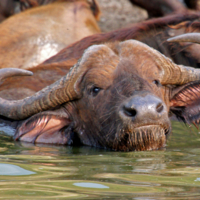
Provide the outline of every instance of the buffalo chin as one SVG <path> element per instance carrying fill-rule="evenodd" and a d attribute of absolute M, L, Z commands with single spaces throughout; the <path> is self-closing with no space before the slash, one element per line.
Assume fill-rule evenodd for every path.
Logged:
<path fill-rule="evenodd" d="M 139 127 L 134 129 L 134 131 L 127 130 L 123 130 L 123 132 L 120 137 L 120 140 L 119 138 L 115 138 L 114 144 L 112 148 L 113 150 L 118 151 L 137 151 L 152 150 L 156 150 L 165 147 L 166 141 L 166 136 L 168 132 L 166 129 L 158 125 L 147 125 L 149 126 L 145 126 Z"/>

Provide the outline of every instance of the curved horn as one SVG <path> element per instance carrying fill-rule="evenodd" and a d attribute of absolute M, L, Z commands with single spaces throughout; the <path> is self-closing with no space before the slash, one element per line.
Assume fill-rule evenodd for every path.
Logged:
<path fill-rule="evenodd" d="M 199 80 L 200 78 L 200 69 L 196 69 L 191 67 L 186 67 L 179 65 L 178 68 L 181 70 L 178 70 L 179 74 L 180 75 L 176 75 L 178 76 L 173 78 L 176 78 L 178 80 L 181 76 L 181 78 L 183 82 L 182 84 L 192 81 Z M 178 36 L 167 39 L 168 42 L 186 42 L 199 43 L 200 45 L 200 33 L 187 33 Z M 177 68 L 177 66 L 176 64 L 175 68 Z"/>
<path fill-rule="evenodd" d="M 165 85 L 169 84 L 174 85 L 182 85 L 192 81 L 200 80 L 200 69 L 196 69 L 194 68 L 176 64 L 170 59 L 166 57 L 155 49 L 151 49 L 150 53 L 154 60 L 157 66 L 159 66 L 161 71 L 160 76 L 160 80 L 161 84 Z"/>
<path fill-rule="evenodd" d="M 180 65 L 178 65 L 174 63 L 168 58 L 167 58 L 161 54 L 162 57 L 161 60 L 156 58 L 156 62 L 159 63 L 162 68 L 163 72 L 162 72 L 160 77 L 161 79 L 161 84 L 165 85 L 169 84 L 174 85 L 182 85 L 192 81 L 200 80 L 200 69 L 194 69 L 196 68 Z"/>
<path fill-rule="evenodd" d="M 131 59 L 136 61 L 134 62 L 138 63 L 143 64 L 147 62 L 146 60 L 148 60 L 158 67 L 159 71 L 160 72 L 156 75 L 159 79 L 161 83 L 161 84 L 165 85 L 169 84 L 180 85 L 193 81 L 198 80 L 200 80 L 200 69 L 196 69 L 191 67 L 187 67 L 173 63 L 170 59 L 166 57 L 162 54 L 156 50 L 141 42 L 136 40 L 128 40 L 124 42 L 121 42 L 121 46 L 126 44 L 125 53 L 121 52 L 121 54 L 125 57 L 129 55 Z M 127 48 L 129 49 L 128 54 L 127 52 Z"/>
<path fill-rule="evenodd" d="M 53 84 L 49 86 L 34 94 L 34 95 L 21 100 L 12 100 L 14 101 L 7 100 L 0 98 L 0 115 L 13 119 L 18 120 L 26 118 L 32 115 L 45 110 L 50 109 L 58 105 L 66 102 L 70 100 L 71 99 L 78 98 L 78 91 L 73 87 L 80 78 L 83 72 L 79 69 L 78 65 L 73 66 L 67 74 L 67 75 L 63 77 L 59 80 Z"/>
<path fill-rule="evenodd" d="M 13 68 L 3 68 L 5 69 L 0 69 L 0 81 L 4 80 L 6 78 L 14 76 L 30 76 L 34 74 L 30 71 L 21 69 Z"/>
<path fill-rule="evenodd" d="M 186 33 L 188 34 L 183 34 L 178 36 L 167 39 L 168 42 L 186 42 L 199 43 L 200 45 L 200 33 Z"/>
<path fill-rule="evenodd" d="M 160 76 L 161 80 L 161 84 L 165 85 L 169 84 L 176 85 L 182 85 L 192 81 L 199 80 L 200 80 L 200 69 L 196 69 L 194 68 L 181 65 L 178 65 L 173 62 L 172 61 L 172 60 L 166 57 L 162 54 L 153 49 L 155 57 L 154 58 L 157 65 L 161 67 L 161 72 Z"/>

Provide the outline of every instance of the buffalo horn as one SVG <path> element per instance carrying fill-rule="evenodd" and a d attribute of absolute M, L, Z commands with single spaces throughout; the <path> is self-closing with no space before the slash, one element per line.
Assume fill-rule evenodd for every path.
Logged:
<path fill-rule="evenodd" d="M 145 56 L 150 58 L 157 67 L 158 65 L 159 73 L 157 76 L 162 84 L 165 85 L 182 85 L 192 81 L 199 80 L 200 80 L 200 69 L 195 69 L 195 68 L 178 65 L 174 63 L 168 58 L 156 50 L 150 47 L 145 44 L 135 40 L 131 42 L 134 43 L 134 47 L 136 47 L 136 51 L 142 52 L 146 52 Z M 142 59 L 139 56 L 138 59 Z M 134 52 L 134 48 L 133 49 L 132 52 Z"/>
<path fill-rule="evenodd" d="M 167 39 L 168 42 L 189 42 L 196 43 L 200 43 L 200 33 L 186 33 L 188 34 L 183 34 L 178 36 Z"/>
<path fill-rule="evenodd" d="M 21 100 L 7 100 L 0 98 L 0 115 L 4 116 L 11 119 L 18 120 L 24 119 L 35 114 L 45 110 L 51 109 L 55 107 L 60 104 L 67 102 L 70 100 L 78 98 L 78 91 L 75 87 L 76 84 L 80 78 L 83 73 L 82 70 L 79 69 L 78 65 L 73 66 L 67 74 L 67 75 L 63 77 L 59 80 L 53 84 L 45 88 L 34 94 L 34 95 Z M 0 72 L 1 74 L 1 69 Z"/>
<path fill-rule="evenodd" d="M 200 69 L 196 69 L 191 67 L 181 66 L 183 65 L 177 65 L 171 62 L 171 64 L 166 65 L 169 67 L 165 67 L 165 70 L 169 72 L 164 73 L 167 74 L 165 75 L 170 74 L 170 76 L 163 79 L 163 82 L 166 84 L 174 84 L 181 85 L 187 83 L 191 81 L 200 80 Z M 200 34 L 198 33 L 186 33 L 188 34 L 184 34 L 171 38 L 170 38 L 166 41 L 171 42 L 187 42 L 200 43 Z"/>
<path fill-rule="evenodd" d="M 5 69 L 1 69 L 0 72 L 0 81 L 1 81 L 6 78 L 8 77 L 17 76 L 30 76 L 34 74 L 30 71 L 25 70 L 21 69 L 13 68 L 3 68 Z"/>
<path fill-rule="evenodd" d="M 196 69 L 194 68 L 181 65 L 178 65 L 172 62 L 170 59 L 166 58 L 165 57 L 163 64 L 161 64 L 163 72 L 161 76 L 161 84 L 166 85 L 170 84 L 173 85 L 182 85 L 192 81 L 200 80 L 200 69 Z"/>

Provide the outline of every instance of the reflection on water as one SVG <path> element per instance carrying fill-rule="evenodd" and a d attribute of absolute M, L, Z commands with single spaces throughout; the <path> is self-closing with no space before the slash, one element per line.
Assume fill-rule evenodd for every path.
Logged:
<path fill-rule="evenodd" d="M 36 145 L 15 143 L 9 136 L 0 135 L 0 199 L 152 199 L 199 199 L 200 195 L 200 136 L 197 131 L 189 129 L 182 124 L 175 122 L 173 124 L 173 133 L 169 140 L 166 150 L 139 152 L 114 152 L 88 147 L 72 147 Z M 8 175 L 12 170 L 13 174 Z"/>
<path fill-rule="evenodd" d="M 0 163 L 0 175 L 8 175 L 12 176 L 23 175 L 29 175 L 34 174 L 36 173 L 28 170 L 26 170 L 18 166 L 10 164 L 4 164 Z"/>
<path fill-rule="evenodd" d="M 74 183 L 73 185 L 80 187 L 91 188 L 100 188 L 98 189 L 105 188 L 110 188 L 106 186 L 101 184 L 91 183 L 86 183 L 88 182 L 84 183 L 86 182 L 81 182 L 79 183 Z"/>

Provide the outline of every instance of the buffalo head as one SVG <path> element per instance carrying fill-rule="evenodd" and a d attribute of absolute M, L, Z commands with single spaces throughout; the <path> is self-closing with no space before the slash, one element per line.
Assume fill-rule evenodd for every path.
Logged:
<path fill-rule="evenodd" d="M 98 45 L 91 46 L 84 52 L 82 57 L 66 76 L 48 87 L 40 91 L 33 96 L 17 101 L 9 101 L 4 99 L 0 99 L 0 115 L 10 119 L 18 120 L 18 126 L 14 138 L 17 140 L 36 143 L 73 144 L 82 144 L 92 146 L 124 151 L 139 150 L 148 150 L 161 148 L 165 145 L 166 137 L 170 132 L 170 126 L 169 113 L 174 112 L 180 118 L 189 122 L 188 116 L 191 115 L 189 107 L 193 110 L 198 101 L 197 97 L 199 92 L 198 87 L 200 76 L 199 70 L 187 67 L 177 65 L 157 51 L 138 41 L 134 40 L 129 40 L 124 42 Z M 187 102 L 189 94 L 195 94 L 194 98 Z M 199 114 L 192 112 L 194 117 Z M 193 117 L 193 121 L 198 119 Z"/>

